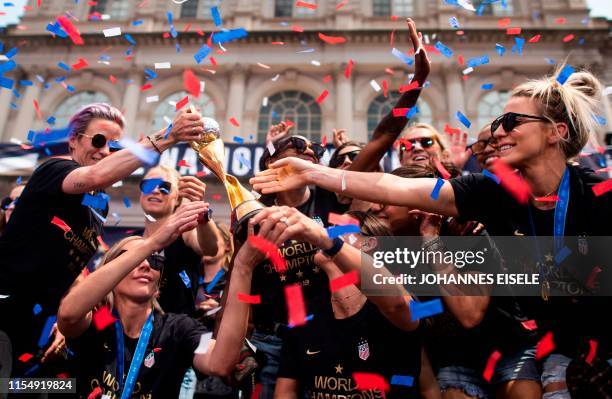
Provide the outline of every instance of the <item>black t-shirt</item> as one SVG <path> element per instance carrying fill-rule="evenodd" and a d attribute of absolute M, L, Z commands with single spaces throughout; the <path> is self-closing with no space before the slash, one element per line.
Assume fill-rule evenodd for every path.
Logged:
<path fill-rule="evenodd" d="M 76 161 L 56 158 L 42 163 L 34 172 L 21 195 L 13 214 L 0 239 L 0 293 L 12 295 L 29 308 L 38 302 L 47 314 L 55 314 L 61 298 L 79 273 L 87 264 L 98 248 L 97 237 L 102 235 L 102 222 L 94 215 L 89 207 L 81 204 L 84 194 L 67 194 L 62 191 L 62 182 L 69 173 L 80 166 Z M 52 223 L 54 217 L 61 219 L 71 229 L 67 233 Z M 105 218 L 109 207 L 95 211 Z"/>
<path fill-rule="evenodd" d="M 421 338 L 419 332 L 407 332 L 397 328 L 383 316 L 375 305 L 367 301 L 355 315 L 345 319 L 335 319 L 333 314 L 317 315 L 304 326 L 292 329 L 283 343 L 278 377 L 294 379 L 299 382 L 301 397 L 316 398 L 339 397 L 349 398 L 354 397 L 383 398 L 382 393 L 377 390 L 366 392 L 361 397 L 352 376 L 353 372 L 367 372 L 382 375 L 389 383 L 394 375 L 414 377 L 413 386 L 391 385 L 391 390 L 386 397 L 391 398 L 415 398 L 418 392 L 418 377 L 420 373 L 421 351 Z"/>
<path fill-rule="evenodd" d="M 455 178 L 450 181 L 454 191 L 456 207 L 462 217 L 482 222 L 492 236 L 533 235 L 531 219 L 537 236 L 553 236 L 554 210 L 540 210 L 530 205 L 524 206 L 520 204 L 506 191 L 491 179 L 481 174 L 473 174 Z M 588 338 L 597 339 L 603 354 L 609 350 L 610 328 L 598 320 L 612 304 L 609 297 L 588 297 L 578 294 L 569 296 L 554 296 L 545 301 L 540 297 L 518 297 L 519 304 L 528 318 L 536 321 L 541 334 L 552 330 L 555 337 L 556 350 L 571 356 L 580 348 L 588 347 Z M 604 180 L 591 171 L 568 164 L 570 195 L 565 227 L 565 236 L 606 236 L 610 234 L 610 220 L 612 220 L 612 193 L 609 192 L 598 197 L 592 192 L 592 186 Z M 547 273 L 551 287 L 558 287 L 567 294 L 572 294 L 571 287 L 581 286 L 582 282 L 575 279 L 576 274 L 566 273 L 560 268 L 551 274 Z M 498 246 L 507 264 L 518 262 L 523 254 Z M 525 272 L 537 273 L 536 259 L 531 258 Z M 574 267 L 579 268 L 585 264 L 573 261 Z M 574 251 L 571 256 L 579 256 L 578 251 Z M 554 267 L 554 261 L 552 266 L 546 265 L 547 270 Z M 603 266 L 605 275 L 610 271 Z M 577 269 L 580 274 L 584 272 Z"/>
<path fill-rule="evenodd" d="M 185 372 L 193 363 L 194 352 L 200 342 L 200 336 L 208 331 L 203 326 L 186 315 L 154 313 L 153 331 L 152 331 L 132 394 L 132 398 L 174 398 L 178 396 Z M 114 324 L 101 331 L 98 331 L 91 325 L 78 339 L 68 340 L 68 346 L 75 354 L 75 376 L 77 380 L 78 397 L 85 398 L 97 387 L 102 388 L 102 394 L 112 397 L 118 397 L 116 334 Z M 127 376 L 138 339 L 132 339 L 124 335 L 124 378 Z"/>
<path fill-rule="evenodd" d="M 185 244 L 181 235 L 179 238 L 162 251 L 165 258 L 164 269 L 161 277 L 159 302 L 164 312 L 187 314 L 191 316 L 195 315 L 195 303 L 197 292 L 200 273 L 201 257 Z"/>

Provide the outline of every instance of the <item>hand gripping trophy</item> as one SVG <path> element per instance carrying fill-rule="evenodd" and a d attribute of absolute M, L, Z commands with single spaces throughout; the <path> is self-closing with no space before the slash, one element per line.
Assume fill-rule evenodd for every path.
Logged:
<path fill-rule="evenodd" d="M 231 227 L 234 239 L 243 244 L 247 237 L 247 226 L 249 218 L 253 216 L 266 206 L 256 200 L 255 195 L 248 190 L 244 188 L 234 176 L 226 174 L 223 168 L 224 150 L 224 144 L 220 136 L 220 127 L 217 121 L 211 118 L 205 117 L 201 119 L 204 125 L 204 133 L 201 140 L 190 142 L 191 147 L 195 150 L 198 155 L 199 161 L 204 165 L 224 184 L 229 200 L 231 212 Z"/>

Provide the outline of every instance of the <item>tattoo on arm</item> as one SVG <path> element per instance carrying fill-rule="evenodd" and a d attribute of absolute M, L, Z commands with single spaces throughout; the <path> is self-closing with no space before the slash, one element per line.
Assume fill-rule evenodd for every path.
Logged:
<path fill-rule="evenodd" d="M 76 189 L 80 189 L 86 187 L 86 184 L 82 182 L 75 182 L 74 184 L 74 188 Z"/>

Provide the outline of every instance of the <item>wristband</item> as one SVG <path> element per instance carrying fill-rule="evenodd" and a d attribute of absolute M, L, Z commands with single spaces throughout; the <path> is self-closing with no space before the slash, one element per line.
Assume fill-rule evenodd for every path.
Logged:
<path fill-rule="evenodd" d="M 326 250 L 322 250 L 322 251 L 327 257 L 331 258 L 338 254 L 338 253 L 342 248 L 344 244 L 344 242 L 341 238 L 337 237 L 333 238 L 333 243 L 332 247 Z"/>

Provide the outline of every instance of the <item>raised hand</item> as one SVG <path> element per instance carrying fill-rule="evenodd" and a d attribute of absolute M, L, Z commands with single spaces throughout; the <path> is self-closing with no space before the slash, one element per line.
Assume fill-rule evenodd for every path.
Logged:
<path fill-rule="evenodd" d="M 182 233 L 193 229 L 198 226 L 198 217 L 202 214 L 208 211 L 208 204 L 201 201 L 190 202 L 190 203 L 181 205 L 154 234 L 147 239 L 152 243 L 154 248 L 158 250 L 166 247 L 176 240 Z"/>
<path fill-rule="evenodd" d="M 196 177 L 192 176 L 181 176 L 179 182 L 179 197 L 186 199 L 190 201 L 202 201 L 204 197 L 206 189 L 206 184 Z"/>
<path fill-rule="evenodd" d="M 203 124 L 201 120 L 202 116 L 199 112 L 194 109 L 189 109 L 183 111 L 176 116 L 172 124 L 172 128 L 169 135 L 175 142 L 199 140 L 204 132 Z"/>
<path fill-rule="evenodd" d="M 417 31 L 415 22 L 411 18 L 407 18 L 406 21 L 408 25 L 410 39 L 412 43 L 415 54 L 415 67 L 414 80 L 418 81 L 420 86 L 424 84 L 430 72 L 430 64 L 431 62 L 422 41 L 422 33 Z"/>
<path fill-rule="evenodd" d="M 461 169 L 470 157 L 471 153 L 466 149 L 468 136 L 468 133 L 464 131 L 464 132 L 456 134 L 448 134 L 450 141 L 449 156 L 450 160 L 457 168 Z"/>
<path fill-rule="evenodd" d="M 288 135 L 289 131 L 292 127 L 288 125 L 284 122 L 280 122 L 279 124 L 270 126 L 266 138 L 266 145 L 271 142 L 274 142 Z"/>
<path fill-rule="evenodd" d="M 267 170 L 258 173 L 248 181 L 253 185 L 253 189 L 264 194 L 268 194 L 286 191 L 302 187 L 310 184 L 309 178 L 309 174 L 315 171 L 320 166 L 299 158 L 293 157 L 288 157 L 270 164 Z"/>
<path fill-rule="evenodd" d="M 252 218 L 251 223 L 260 225 L 260 229 L 259 233 L 267 236 L 269 241 L 273 242 L 276 245 L 280 245 L 286 241 L 291 239 L 308 242 L 315 246 L 329 248 L 332 244 L 332 240 L 328 238 L 326 230 L 312 219 L 303 214 L 294 208 L 283 206 L 272 206 L 264 209 Z"/>
<path fill-rule="evenodd" d="M 335 149 L 339 147 L 343 144 L 349 141 L 348 135 L 346 133 L 346 129 L 333 129 L 333 134 L 332 143 Z"/>

